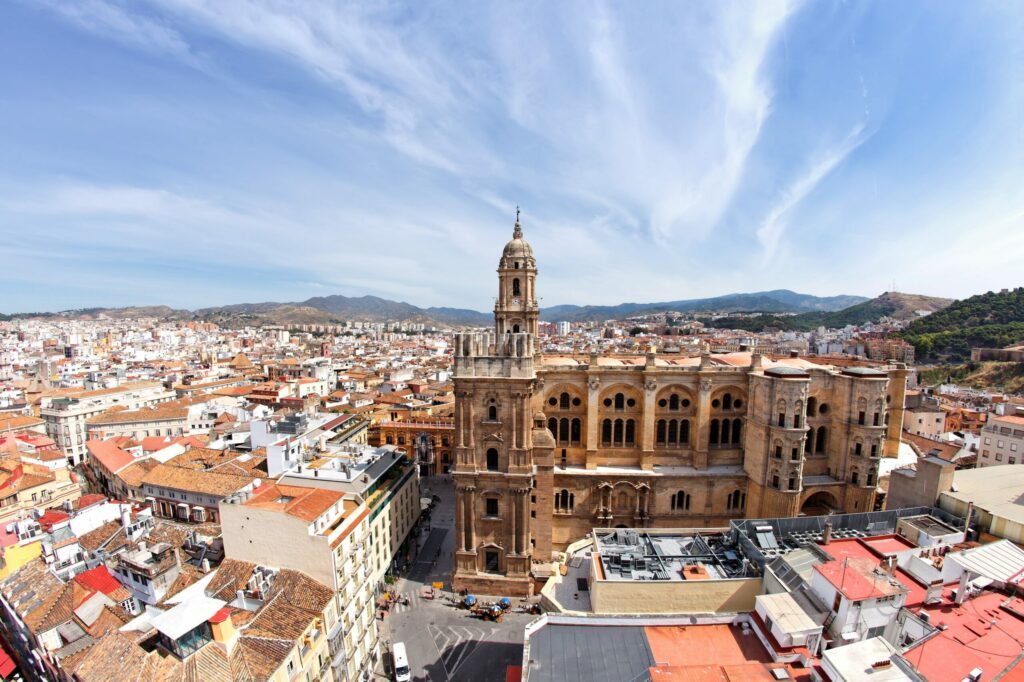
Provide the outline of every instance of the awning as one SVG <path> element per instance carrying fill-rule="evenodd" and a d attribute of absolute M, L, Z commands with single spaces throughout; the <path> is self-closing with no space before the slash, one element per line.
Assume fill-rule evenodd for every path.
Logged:
<path fill-rule="evenodd" d="M 2 649 L 0 649 L 0 677 L 7 680 L 11 675 L 11 674 L 17 670 L 17 666 L 13 659 Z"/>

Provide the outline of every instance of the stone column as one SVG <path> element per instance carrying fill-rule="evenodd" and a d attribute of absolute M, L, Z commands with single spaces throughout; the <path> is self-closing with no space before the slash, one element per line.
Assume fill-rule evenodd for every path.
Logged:
<path fill-rule="evenodd" d="M 600 443 L 600 435 L 598 414 L 599 410 L 599 399 L 600 379 L 596 376 L 589 376 L 588 381 L 586 435 L 587 448 L 586 453 L 586 469 L 595 469 L 597 465 L 596 459 L 597 449 Z M 591 354 L 590 360 L 592 371 L 596 368 L 597 354 Z"/>
<path fill-rule="evenodd" d="M 457 540 L 458 548 L 462 550 L 466 550 L 466 531 L 465 504 L 464 498 L 465 492 L 465 488 L 456 488 L 456 513 L 457 527 L 460 531 L 457 536 Z"/>
<path fill-rule="evenodd" d="M 476 547 L 475 524 L 476 513 L 475 496 L 475 488 L 468 486 L 467 491 L 467 537 L 468 551 L 475 551 Z"/>
<path fill-rule="evenodd" d="M 711 403 L 710 396 L 713 384 L 709 378 L 702 378 L 700 382 L 696 415 L 696 436 L 694 459 L 694 466 L 699 469 L 705 469 L 708 465 L 709 431 Z"/>
<path fill-rule="evenodd" d="M 508 490 L 508 518 L 510 533 L 510 541 L 506 546 L 510 551 L 511 554 L 519 554 L 518 519 L 518 496 L 516 490 Z"/>
<path fill-rule="evenodd" d="M 654 465 L 655 415 L 657 381 L 652 377 L 648 377 L 644 382 L 643 409 L 641 427 L 641 445 L 642 449 L 641 462 L 641 469 L 652 470 Z"/>
<path fill-rule="evenodd" d="M 521 553 L 525 555 L 529 553 L 529 528 L 530 524 L 529 517 L 529 501 L 530 489 L 526 488 L 521 490 L 520 501 L 520 507 L 521 521 L 520 525 L 521 543 Z"/>

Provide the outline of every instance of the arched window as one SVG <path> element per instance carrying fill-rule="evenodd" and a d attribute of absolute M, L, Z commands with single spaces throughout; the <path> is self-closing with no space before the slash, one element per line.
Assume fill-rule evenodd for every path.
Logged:
<path fill-rule="evenodd" d="M 613 424 L 614 430 L 613 437 L 613 441 L 615 445 L 620 446 L 623 444 L 623 432 L 624 424 L 622 419 L 616 419 Z"/>
<path fill-rule="evenodd" d="M 497 449 L 491 448 L 486 451 L 486 467 L 488 470 L 495 471 L 499 469 L 499 455 Z"/>
<path fill-rule="evenodd" d="M 668 406 L 670 410 L 679 410 L 679 398 L 677 394 L 672 394 L 669 399 Z"/>
<path fill-rule="evenodd" d="M 670 499 L 671 505 L 671 510 L 676 511 L 689 511 L 690 507 L 690 495 L 681 490 L 673 494 Z"/>
<path fill-rule="evenodd" d="M 656 444 L 666 444 L 666 437 L 667 423 L 665 419 L 659 419 L 656 424 Z"/>
<path fill-rule="evenodd" d="M 624 410 L 624 405 L 625 399 L 623 393 L 617 393 L 614 397 L 614 410 Z"/>
<path fill-rule="evenodd" d="M 571 430 L 570 439 L 572 443 L 577 444 L 581 442 L 581 421 L 578 417 L 571 420 Z"/>
<path fill-rule="evenodd" d="M 521 292 L 520 285 L 520 281 L 517 277 L 512 280 L 512 296 L 520 296 Z"/>
<path fill-rule="evenodd" d="M 625 445 L 635 445 L 635 421 L 632 419 L 627 419 L 625 423 Z"/>
<path fill-rule="evenodd" d="M 742 420 L 739 418 L 734 418 L 732 426 L 732 444 L 738 444 L 741 442 Z"/>
<path fill-rule="evenodd" d="M 560 396 L 560 402 L 559 406 L 561 410 L 566 410 L 570 408 L 570 397 L 567 392 L 563 392 Z"/>
<path fill-rule="evenodd" d="M 851 475 L 851 483 L 855 485 L 859 484 L 859 472 L 857 469 L 853 469 Z"/>
<path fill-rule="evenodd" d="M 710 425 L 709 444 L 714 445 L 718 444 L 719 440 L 719 420 L 715 419 L 710 421 Z"/>
<path fill-rule="evenodd" d="M 876 470 L 872 468 L 867 474 L 866 483 L 867 486 L 871 486 L 875 485 L 876 474 Z"/>
<path fill-rule="evenodd" d="M 737 489 L 728 495 L 727 500 L 727 510 L 737 510 L 745 508 L 745 493 Z"/>
<path fill-rule="evenodd" d="M 491 404 L 488 408 L 488 417 L 489 421 L 497 421 L 497 409 L 496 405 Z"/>
<path fill-rule="evenodd" d="M 514 324 L 513 326 L 512 333 L 519 333 L 520 331 L 520 325 L 518 324 Z"/>
<path fill-rule="evenodd" d="M 826 448 L 827 432 L 827 428 L 824 426 L 820 426 L 817 430 L 816 442 L 815 443 L 814 452 L 820 454 L 824 453 Z"/>
<path fill-rule="evenodd" d="M 690 424 L 688 420 L 685 419 L 680 421 L 680 428 L 679 443 L 682 445 L 689 445 L 689 428 Z"/>
<path fill-rule="evenodd" d="M 574 506 L 574 494 L 569 492 L 567 489 L 563 489 L 555 495 L 555 507 L 556 511 L 572 512 Z"/>
<path fill-rule="evenodd" d="M 557 440 L 558 436 L 557 430 L 558 428 L 558 420 L 554 417 L 548 418 L 548 428 L 551 433 L 552 437 Z"/>
<path fill-rule="evenodd" d="M 724 393 L 722 400 L 722 409 L 727 411 L 732 409 L 733 402 L 732 397 L 730 393 Z"/>
<path fill-rule="evenodd" d="M 786 404 L 784 400 L 779 400 L 777 404 L 777 409 L 778 417 L 777 426 L 781 427 L 785 427 Z"/>
<path fill-rule="evenodd" d="M 606 445 L 610 445 L 612 440 L 612 421 L 609 419 L 604 419 L 602 422 L 602 444 Z"/>
<path fill-rule="evenodd" d="M 569 441 L 569 422 L 568 418 L 561 418 L 559 426 L 559 435 L 558 439 L 561 444 L 565 443 Z"/>
<path fill-rule="evenodd" d="M 721 428 L 720 440 L 721 444 L 725 445 L 730 442 L 730 429 L 731 423 L 729 419 L 724 419 L 721 421 L 720 430 Z"/>
<path fill-rule="evenodd" d="M 667 439 L 669 444 L 674 444 L 678 442 L 678 425 L 677 421 L 673 419 L 668 421 L 668 435 Z"/>
<path fill-rule="evenodd" d="M 862 442 L 858 440 L 854 445 L 854 455 L 858 456 L 862 455 L 863 450 L 863 446 Z"/>

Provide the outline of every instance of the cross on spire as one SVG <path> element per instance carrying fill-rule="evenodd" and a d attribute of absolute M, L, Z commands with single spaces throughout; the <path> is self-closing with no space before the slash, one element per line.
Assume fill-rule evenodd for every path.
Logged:
<path fill-rule="evenodd" d="M 514 230 L 513 239 L 522 239 L 522 231 L 520 223 L 520 209 L 517 204 L 516 211 L 516 221 L 514 226 Z"/>

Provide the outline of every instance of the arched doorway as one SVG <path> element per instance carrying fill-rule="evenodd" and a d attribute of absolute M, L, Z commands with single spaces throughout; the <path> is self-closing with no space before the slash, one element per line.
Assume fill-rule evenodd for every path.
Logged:
<path fill-rule="evenodd" d="M 835 495 L 828 491 L 819 491 L 810 495 L 804 502 L 801 507 L 801 513 L 808 516 L 817 516 L 824 515 L 841 510 L 839 502 Z"/>

